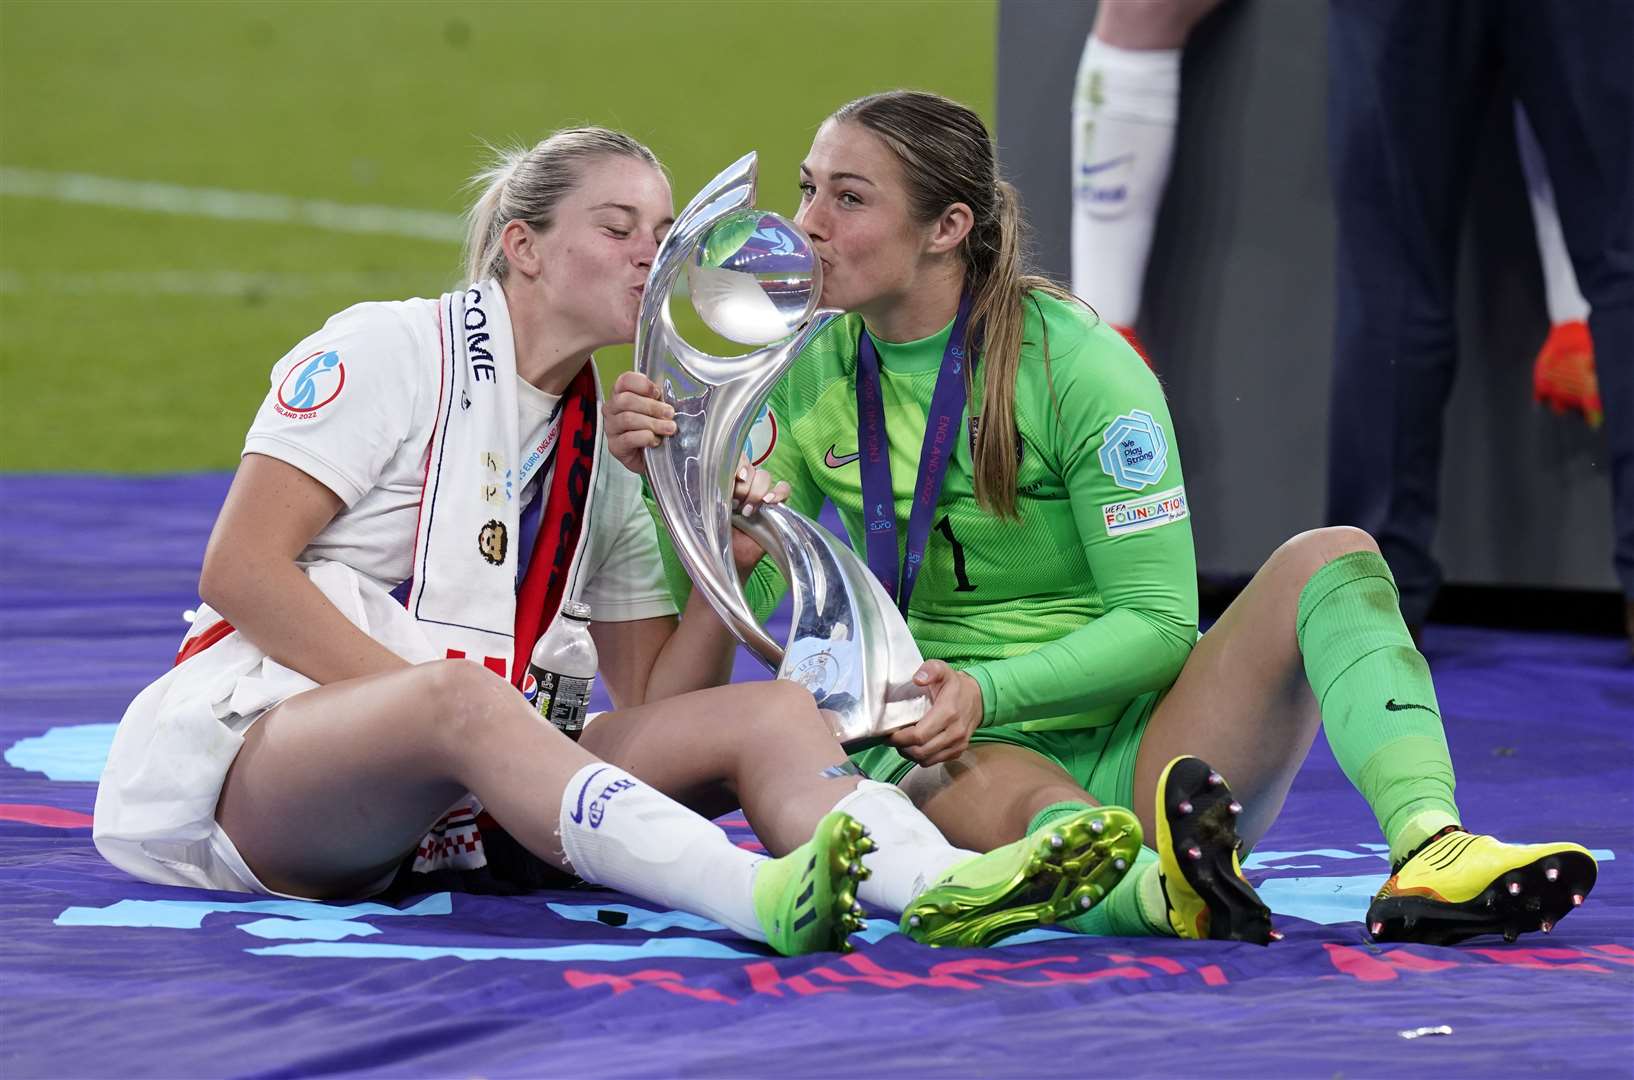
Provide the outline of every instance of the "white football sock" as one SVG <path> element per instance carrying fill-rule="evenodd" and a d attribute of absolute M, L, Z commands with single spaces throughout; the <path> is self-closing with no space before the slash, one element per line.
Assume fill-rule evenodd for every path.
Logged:
<path fill-rule="evenodd" d="M 858 895 L 864 902 L 899 913 L 954 866 L 979 854 L 952 846 L 900 788 L 865 779 L 833 807 L 848 814 L 868 829 L 879 848 L 865 860 L 872 875 L 858 886 Z"/>
<path fill-rule="evenodd" d="M 1552 325 L 1586 319 L 1589 313 L 1589 304 L 1581 294 L 1564 240 L 1553 191 L 1541 149 L 1519 101 L 1515 105 L 1516 137 L 1520 160 L 1528 189 L 1546 293 L 1546 305 Z"/>
<path fill-rule="evenodd" d="M 1090 34 L 1083 51 L 1072 106 L 1072 290 L 1113 324 L 1131 328 L 1135 323 L 1157 215 L 1170 170 L 1179 103 L 1181 49 L 1131 50 L 1109 45 Z"/>
<path fill-rule="evenodd" d="M 657 904 L 682 909 L 713 920 L 754 941 L 767 940 L 752 903 L 754 874 L 765 858 L 736 847 L 720 828 L 614 766 L 596 761 L 579 770 L 564 788 L 559 825 L 563 849 L 574 873 L 589 882 L 608 886 Z"/>

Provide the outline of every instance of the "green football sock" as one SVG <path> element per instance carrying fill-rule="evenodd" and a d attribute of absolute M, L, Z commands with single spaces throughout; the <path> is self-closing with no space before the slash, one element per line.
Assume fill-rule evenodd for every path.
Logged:
<path fill-rule="evenodd" d="M 1093 936 L 1135 936 L 1174 935 L 1167 923 L 1164 901 L 1157 872 L 1158 860 L 1156 852 L 1143 846 L 1126 874 L 1093 909 L 1059 923 L 1062 929 Z M 1031 834 L 1059 819 L 1081 812 L 1089 804 L 1077 802 L 1061 802 L 1047 807 L 1035 815 L 1027 831 Z"/>
<path fill-rule="evenodd" d="M 1314 573 L 1300 594 L 1297 634 L 1307 676 L 1319 703 L 1326 738 L 1342 770 L 1368 802 L 1390 847 L 1391 862 L 1398 861 L 1443 827 L 1460 823 L 1454 796 L 1455 778 L 1435 692 L 1426 661 L 1414 646 L 1401 614 L 1395 583 L 1385 560 L 1375 552 L 1360 550 L 1335 559 Z"/>

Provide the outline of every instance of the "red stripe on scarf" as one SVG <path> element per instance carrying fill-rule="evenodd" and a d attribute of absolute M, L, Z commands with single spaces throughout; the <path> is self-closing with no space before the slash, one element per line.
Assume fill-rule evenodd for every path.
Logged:
<path fill-rule="evenodd" d="M 518 591 L 514 632 L 515 649 L 512 670 L 512 682 L 520 688 L 534 645 L 559 610 L 588 506 L 598 419 L 594 376 L 590 364 L 585 364 L 564 395 L 555 469 L 527 572 Z"/>

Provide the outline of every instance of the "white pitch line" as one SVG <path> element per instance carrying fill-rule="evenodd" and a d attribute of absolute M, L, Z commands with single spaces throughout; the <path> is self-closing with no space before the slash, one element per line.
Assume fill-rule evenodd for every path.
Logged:
<path fill-rule="evenodd" d="M 296 198 L 284 195 L 184 186 L 154 181 L 138 181 L 76 173 L 50 172 L 0 165 L 0 196 L 41 199 L 130 210 L 219 219 L 302 225 L 334 231 L 395 236 L 454 243 L 463 240 L 464 224 L 460 215 L 434 211 Z"/>

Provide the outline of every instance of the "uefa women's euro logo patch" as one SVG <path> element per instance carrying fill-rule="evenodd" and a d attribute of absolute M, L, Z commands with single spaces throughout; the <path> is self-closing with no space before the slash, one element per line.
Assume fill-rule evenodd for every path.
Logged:
<path fill-rule="evenodd" d="M 1138 492 L 1158 482 L 1166 471 L 1168 447 L 1163 430 L 1150 413 L 1137 409 L 1116 418 L 1107 428 L 1098 456 L 1104 471 L 1118 487 Z"/>
<path fill-rule="evenodd" d="M 322 408 L 338 397 L 345 383 L 345 368 L 336 351 L 330 350 L 313 354 L 293 365 L 286 374 L 277 391 L 276 411 L 284 417 L 294 419 L 310 419 Z"/>

